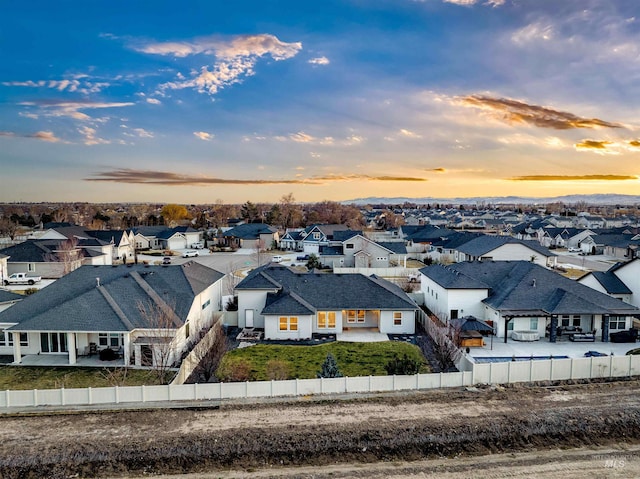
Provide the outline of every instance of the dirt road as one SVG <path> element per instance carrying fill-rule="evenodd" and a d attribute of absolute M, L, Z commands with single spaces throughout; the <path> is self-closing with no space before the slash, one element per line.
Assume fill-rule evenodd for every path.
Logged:
<path fill-rule="evenodd" d="M 516 387 L 433 391 L 351 401 L 309 400 L 281 404 L 224 406 L 219 409 L 110 412 L 0 418 L 0 477 L 146 477 L 150 474 L 197 474 L 190 477 L 395 477 L 527 477 L 560 478 L 584 477 L 586 471 L 599 470 L 595 477 L 640 477 L 640 381 L 632 381 L 546 388 Z"/>

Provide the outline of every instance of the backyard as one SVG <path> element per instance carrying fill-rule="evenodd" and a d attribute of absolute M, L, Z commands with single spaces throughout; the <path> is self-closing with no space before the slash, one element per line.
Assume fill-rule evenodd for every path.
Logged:
<path fill-rule="evenodd" d="M 233 350 L 226 354 L 218 371 L 224 370 L 230 366 L 241 364 L 243 369 L 247 368 L 248 380 L 288 379 L 293 378 L 316 378 L 328 353 L 332 354 L 336 360 L 341 375 L 350 377 L 388 374 L 384 367 L 395 358 L 402 359 L 406 355 L 409 360 L 417 361 L 420 365 L 420 373 L 431 372 L 418 346 L 398 341 L 385 341 L 387 342 L 363 343 L 334 342 L 311 346 L 287 345 L 258 345 Z M 277 369 L 278 377 L 273 377 L 273 369 Z"/>
<path fill-rule="evenodd" d="M 38 389 L 75 388 L 121 386 L 155 385 L 160 384 L 157 371 L 119 368 L 94 368 L 72 367 L 42 367 L 20 366 L 1 366 L 0 371 L 0 390 L 19 390 Z"/>

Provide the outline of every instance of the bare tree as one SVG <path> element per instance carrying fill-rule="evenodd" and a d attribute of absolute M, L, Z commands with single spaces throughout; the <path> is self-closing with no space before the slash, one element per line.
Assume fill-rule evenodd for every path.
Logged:
<path fill-rule="evenodd" d="M 53 253 L 46 253 L 44 256 L 44 260 L 48 262 L 57 262 L 63 264 L 63 276 L 77 269 L 80 265 L 82 253 L 79 247 L 77 238 L 72 238 L 61 242 Z"/>
<path fill-rule="evenodd" d="M 438 365 L 441 371 L 446 371 L 453 366 L 460 358 L 462 354 L 462 350 L 458 347 L 459 335 L 459 330 L 456 331 L 449 327 L 441 325 L 438 321 L 431 318 L 427 318 L 424 324 L 425 329 L 431 339 L 431 345 L 433 354 Z"/>
<path fill-rule="evenodd" d="M 226 267 L 224 280 L 223 284 L 227 295 L 235 295 L 235 288 L 240 281 L 241 281 L 241 277 L 239 276 L 240 264 L 239 262 L 232 262 L 234 263 L 229 263 Z"/>
<path fill-rule="evenodd" d="M 0 221 L 0 236 L 5 236 L 9 237 L 13 241 L 15 238 L 16 234 L 18 230 L 18 224 L 12 221 L 8 218 L 2 218 Z"/>
<path fill-rule="evenodd" d="M 177 355 L 176 335 L 177 329 L 183 324 L 177 316 L 173 308 L 167 303 L 155 301 L 150 301 L 147 303 L 139 302 L 137 306 L 142 319 L 148 325 L 145 329 L 145 337 L 149 340 L 150 355 L 147 359 L 150 363 L 160 383 L 165 384 L 169 382 L 169 371 L 176 361 Z"/>
<path fill-rule="evenodd" d="M 193 349 L 197 363 L 191 375 L 187 380 L 188 383 L 196 383 L 210 382 L 214 377 L 222 358 L 229 348 L 228 339 L 223 329 L 221 320 L 218 320 L 209 331 L 201 332 L 201 339 Z"/>

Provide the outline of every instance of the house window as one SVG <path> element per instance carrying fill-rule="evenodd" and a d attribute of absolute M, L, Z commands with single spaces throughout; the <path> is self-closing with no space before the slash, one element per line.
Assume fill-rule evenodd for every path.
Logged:
<path fill-rule="evenodd" d="M 118 348 L 124 344 L 124 338 L 123 334 L 115 333 L 99 333 L 99 340 L 98 344 L 102 347 Z"/>
<path fill-rule="evenodd" d="M 203 304 L 201 309 L 203 310 L 207 308 L 210 304 L 210 302 L 212 301 L 208 300 L 204 303 Z"/>
<path fill-rule="evenodd" d="M 514 319 L 511 319 L 507 324 L 507 330 L 509 331 L 513 331 L 514 329 Z"/>
<path fill-rule="evenodd" d="M 185 338 L 188 339 L 190 334 L 190 324 L 191 323 L 187 322 L 185 324 Z"/>
<path fill-rule="evenodd" d="M 28 268 L 28 272 L 35 272 L 35 264 L 33 263 L 28 263 L 27 270 Z"/>
<path fill-rule="evenodd" d="M 356 311 L 354 310 L 348 310 L 347 313 L 347 322 L 350 323 L 355 323 L 356 321 Z"/>
<path fill-rule="evenodd" d="M 379 261 L 384 261 L 387 259 L 384 257 L 377 257 L 376 260 Z"/>
<path fill-rule="evenodd" d="M 609 326 L 611 330 L 616 329 L 626 329 L 626 318 L 623 316 L 610 316 Z"/>
<path fill-rule="evenodd" d="M 335 312 L 331 311 L 329 312 L 318 312 L 317 321 L 317 325 L 318 329 L 335 328 L 336 324 L 336 316 Z"/>
<path fill-rule="evenodd" d="M 535 318 L 530 318 L 530 325 L 529 329 L 533 331 L 537 330 L 538 328 L 538 319 L 537 317 Z"/>
<path fill-rule="evenodd" d="M 317 240 L 319 240 L 321 238 L 321 234 L 318 232 L 314 232 L 313 234 L 313 238 Z"/>
<path fill-rule="evenodd" d="M 360 323 L 364 323 L 365 321 L 365 310 L 358 310 L 357 313 L 357 322 Z"/>
<path fill-rule="evenodd" d="M 67 342 L 67 338 L 66 333 L 40 333 L 41 341 L 41 349 L 43 353 L 63 353 L 68 352 Z"/>
<path fill-rule="evenodd" d="M 13 339 L 14 333 L 8 332 L 0 328 L 0 346 L 13 346 Z M 20 337 L 20 346 L 29 346 L 28 339 L 28 333 L 19 333 Z"/>
<path fill-rule="evenodd" d="M 282 316 L 284 317 L 279 317 L 279 331 L 298 331 L 298 317 L 286 317 Z"/>
<path fill-rule="evenodd" d="M 579 315 L 573 315 L 572 320 L 572 325 L 576 327 L 579 327 L 581 324 L 581 316 Z"/>
<path fill-rule="evenodd" d="M 561 318 L 561 326 L 566 327 L 568 327 L 570 322 L 570 316 L 568 315 L 562 315 Z"/>
<path fill-rule="evenodd" d="M 354 246 L 356 245 L 349 243 L 348 243 L 344 246 L 346 246 L 346 249 L 354 249 Z"/>
<path fill-rule="evenodd" d="M 453 319 L 457 319 L 458 317 L 458 310 L 456 309 L 452 309 L 450 313 L 450 318 Z"/>
<path fill-rule="evenodd" d="M 394 326 L 401 326 L 402 324 L 402 312 L 394 312 L 393 315 L 393 322 Z"/>

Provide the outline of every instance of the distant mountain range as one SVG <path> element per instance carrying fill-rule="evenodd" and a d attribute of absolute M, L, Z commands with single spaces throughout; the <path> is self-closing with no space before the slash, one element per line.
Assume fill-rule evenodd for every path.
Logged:
<path fill-rule="evenodd" d="M 354 204 L 358 205 L 373 204 L 402 204 L 406 202 L 420 204 L 466 204 L 525 204 L 529 205 L 536 204 L 545 204 L 561 202 L 567 204 L 584 203 L 598 205 L 636 205 L 640 204 L 640 195 L 606 194 L 593 194 L 591 195 L 569 195 L 553 197 L 526 197 L 514 196 L 492 197 L 448 198 L 439 198 L 425 197 L 419 198 L 397 197 L 378 197 L 360 198 L 342 201 L 343 204 Z"/>

